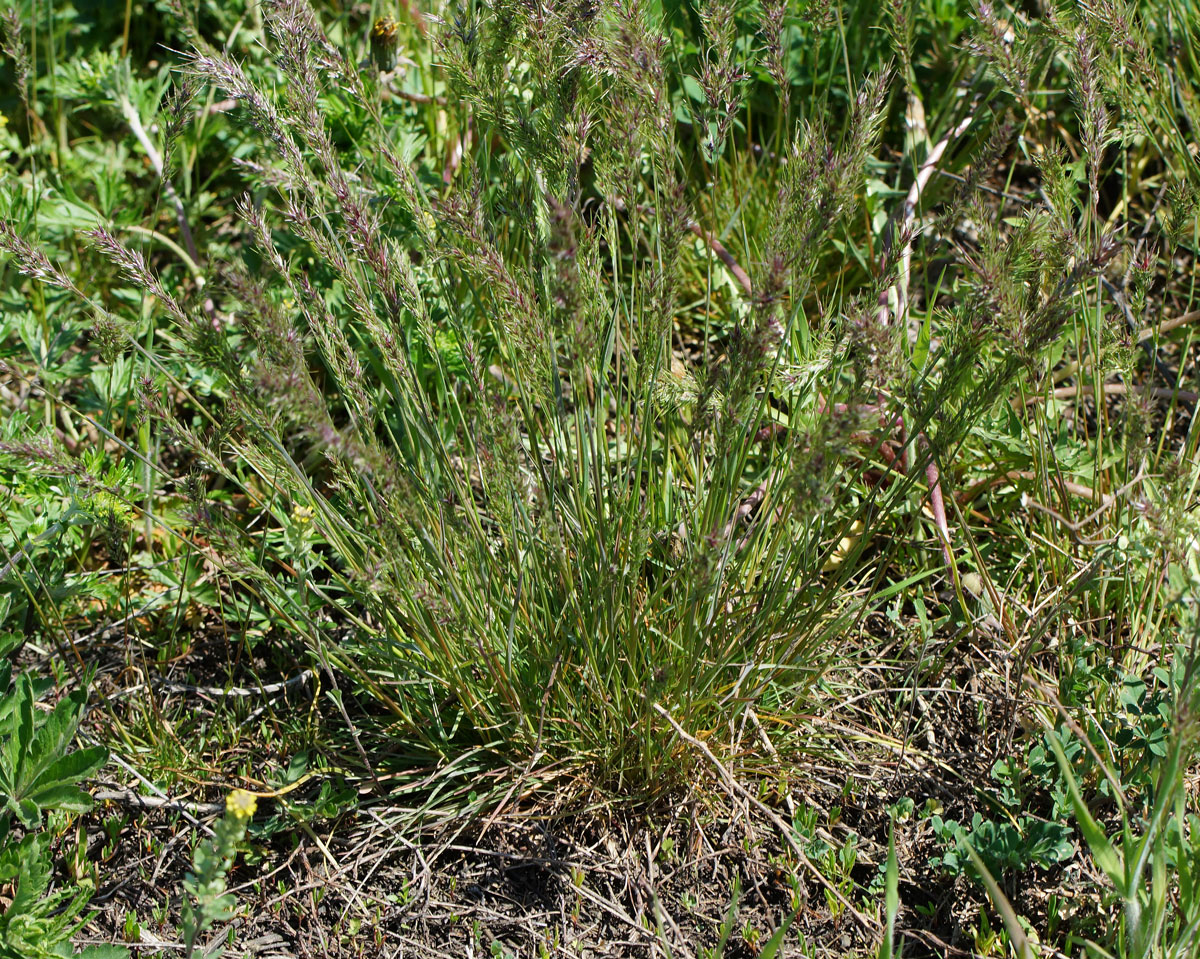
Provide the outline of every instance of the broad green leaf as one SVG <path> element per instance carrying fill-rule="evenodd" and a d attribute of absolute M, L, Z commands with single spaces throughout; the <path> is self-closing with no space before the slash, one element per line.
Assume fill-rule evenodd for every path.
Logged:
<path fill-rule="evenodd" d="M 10 805 L 23 825 L 29 828 L 37 826 L 41 820 L 40 811 L 36 803 L 26 797 L 19 799 L 10 799 Z"/>
<path fill-rule="evenodd" d="M 61 784 L 74 783 L 89 776 L 102 767 L 108 759 L 108 750 L 100 746 L 93 746 L 68 753 L 46 768 L 38 780 L 40 788 Z"/>
<path fill-rule="evenodd" d="M 67 752 L 74 737 L 83 710 L 85 695 L 80 691 L 76 691 L 60 701 L 38 730 L 28 748 L 26 765 L 22 772 L 21 782 L 30 784 L 40 779 L 44 772 Z"/>
<path fill-rule="evenodd" d="M 74 785 L 59 784 L 32 790 L 29 794 L 27 800 L 43 811 L 51 809 L 77 813 L 88 812 L 92 807 L 91 795 Z"/>
<path fill-rule="evenodd" d="M 127 959 L 130 955 L 129 950 L 122 946 L 102 944 L 89 946 L 75 954 L 76 959 Z"/>

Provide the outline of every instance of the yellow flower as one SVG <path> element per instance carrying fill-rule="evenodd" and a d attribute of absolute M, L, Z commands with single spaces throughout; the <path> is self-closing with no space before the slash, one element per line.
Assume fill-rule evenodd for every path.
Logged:
<path fill-rule="evenodd" d="M 383 17 L 376 20 L 370 32 L 370 38 L 371 56 L 378 69 L 383 72 L 389 72 L 396 67 L 398 39 L 398 24 L 393 18 Z"/>
<path fill-rule="evenodd" d="M 312 508 L 297 505 L 293 510 L 291 514 L 292 520 L 299 525 L 306 525 L 313 519 L 314 513 Z"/>
<path fill-rule="evenodd" d="M 228 795 L 226 801 L 226 814 L 236 819 L 247 820 L 253 816 L 256 810 L 257 800 L 254 794 L 238 789 Z"/>

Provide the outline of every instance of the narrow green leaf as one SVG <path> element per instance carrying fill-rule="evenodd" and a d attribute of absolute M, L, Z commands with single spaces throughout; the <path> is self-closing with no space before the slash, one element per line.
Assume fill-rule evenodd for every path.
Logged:
<path fill-rule="evenodd" d="M 760 959 L 774 959 L 779 950 L 790 927 L 796 919 L 798 912 L 792 912 L 764 945 L 760 955 Z"/>
<path fill-rule="evenodd" d="M 992 901 L 1001 916 L 1009 935 L 1010 940 L 1020 959 L 1035 959 L 1037 954 L 1011 904 L 986 866 L 969 841 L 965 837 L 962 844 L 973 864 L 978 871 Z"/>
<path fill-rule="evenodd" d="M 1057 733 L 1051 730 L 1046 739 L 1054 753 L 1067 784 L 1075 815 L 1094 859 L 1123 897 L 1126 896 L 1124 867 L 1122 858 L 1114 848 L 1101 828 L 1096 822 L 1083 799 L 1069 762 L 1059 742 Z"/>
<path fill-rule="evenodd" d="M 720 935 L 715 953 L 718 956 L 722 955 L 736 923 L 741 893 L 740 880 L 735 877 L 732 884 L 730 905 L 720 931 Z"/>
<path fill-rule="evenodd" d="M 898 865 L 895 847 L 894 830 L 894 823 L 889 823 L 889 837 L 888 856 L 885 869 L 885 901 L 886 929 L 879 953 L 880 959 L 892 959 L 894 952 L 895 921 L 899 907 L 898 884 Z"/>

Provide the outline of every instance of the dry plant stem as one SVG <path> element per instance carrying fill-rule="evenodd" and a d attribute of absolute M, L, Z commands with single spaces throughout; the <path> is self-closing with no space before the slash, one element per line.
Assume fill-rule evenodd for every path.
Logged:
<path fill-rule="evenodd" d="M 210 818 L 219 815 L 225 810 L 225 802 L 199 803 L 182 801 L 156 796 L 144 796 L 131 789 L 122 790 L 101 790 L 92 794 L 93 801 L 102 802 L 113 802 L 128 806 L 146 809 L 161 809 L 169 811 L 184 812 L 196 817 Z"/>
<path fill-rule="evenodd" d="M 313 676 L 312 670 L 306 670 L 287 680 L 262 686 L 246 687 L 234 687 L 226 689 L 219 687 L 205 687 L 173 683 L 156 683 L 158 688 L 170 692 L 199 694 L 219 698 L 240 698 L 272 694 L 289 688 L 293 686 L 307 683 Z"/>
<path fill-rule="evenodd" d="M 730 271 L 742 287 L 747 295 L 752 295 L 752 283 L 747 273 L 743 270 L 729 251 L 718 239 L 694 221 L 689 220 L 686 228 L 709 246 L 712 251 Z"/>
<path fill-rule="evenodd" d="M 930 151 L 909 191 L 904 204 L 900 235 L 905 238 L 901 253 L 899 274 L 896 285 L 897 301 L 897 323 L 902 324 L 907 320 L 908 292 L 911 269 L 913 229 L 916 210 L 923 192 L 950 143 L 964 135 L 974 120 L 973 110 L 957 127 L 941 139 Z"/>
<path fill-rule="evenodd" d="M 200 258 L 187 219 L 185 209 L 172 183 L 164 175 L 164 167 L 161 155 L 150 139 L 143 125 L 137 110 L 130 101 L 123 99 L 121 103 L 122 113 L 135 137 L 146 153 L 156 173 L 162 182 L 166 193 L 174 209 L 184 243 L 193 263 L 200 264 Z"/>
<path fill-rule="evenodd" d="M 110 759 L 119 765 L 155 794 L 159 799 L 171 802 L 170 798 L 158 787 L 139 772 L 118 754 L 110 750 Z M 185 808 L 180 808 L 180 814 L 194 827 L 202 831 L 211 838 L 214 834 L 213 830 L 194 816 Z M 100 744 L 92 736 L 80 729 L 79 738 L 92 745 Z"/>
<path fill-rule="evenodd" d="M 882 326 L 889 325 L 890 313 L 890 297 L 894 292 L 897 302 L 896 317 L 897 323 L 903 323 L 907 317 L 908 291 L 911 268 L 912 244 L 915 214 L 923 192 L 950 143 L 964 134 L 974 120 L 975 115 L 973 110 L 957 126 L 934 145 L 920 168 L 904 202 L 901 218 L 894 234 L 904 239 L 900 254 L 900 266 L 896 282 L 882 294 L 879 301 L 877 319 Z"/>
<path fill-rule="evenodd" d="M 875 934 L 880 933 L 882 927 L 876 922 L 858 911 L 824 875 L 816 868 L 793 837 L 792 830 L 782 818 L 737 781 L 711 751 L 706 744 L 687 733 L 659 703 L 652 703 L 652 708 L 669 723 L 675 732 L 685 741 L 699 750 L 711 764 L 728 791 L 750 804 L 769 820 L 808 872 L 845 907 L 863 929 Z"/>
<path fill-rule="evenodd" d="M 999 475 L 977 482 L 956 497 L 957 501 L 963 506 L 978 497 L 981 493 L 994 486 L 1020 479 L 1037 482 L 1038 476 L 1033 471 L 1011 470 Z M 1060 487 L 1067 493 L 1086 499 L 1100 502 L 1106 506 L 1110 504 L 1114 497 L 1110 494 L 1099 493 L 1091 487 L 1064 479 Z"/>
<path fill-rule="evenodd" d="M 1173 319 L 1163 321 L 1156 326 L 1143 329 L 1138 335 L 1138 343 L 1152 338 L 1157 335 L 1161 335 L 1200 319 L 1200 310 L 1195 310 Z"/>
<path fill-rule="evenodd" d="M 328 846 L 312 828 L 308 822 L 298 821 L 297 825 L 307 835 L 322 854 L 330 868 L 330 872 L 323 878 L 332 886 L 350 867 L 349 862 L 345 865 L 340 864 Z M 362 899 L 360 891 L 354 888 L 353 885 L 348 884 L 342 887 L 349 893 L 350 902 L 347 907 L 355 904 L 364 918 L 370 916 L 370 911 Z"/>
<path fill-rule="evenodd" d="M 932 933 L 925 930 L 913 929 L 896 930 L 899 934 L 914 940 L 928 947 L 937 947 L 931 954 L 937 955 L 937 950 L 941 950 L 941 954 L 948 956 L 953 955 L 973 958 L 978 955 L 974 951 L 966 950 L 951 945 Z"/>
<path fill-rule="evenodd" d="M 333 698 L 341 716 L 350 734 L 358 753 L 376 788 L 379 789 L 379 781 L 375 769 L 362 745 L 356 728 L 350 718 L 343 702 L 342 694 L 335 675 L 323 652 L 318 649 L 321 664 L 329 679 L 335 694 Z"/>
<path fill-rule="evenodd" d="M 1114 541 L 1110 539 L 1087 539 L 1082 536 L 1082 531 L 1097 520 L 1128 491 L 1142 482 L 1143 476 L 1140 472 L 1135 478 L 1113 493 L 1104 495 L 1098 508 L 1078 521 L 1072 522 L 1057 511 L 1031 499 L 1027 500 L 1029 507 L 1045 513 L 1065 527 L 1076 541 L 1083 545 L 1095 546 Z M 1093 492 L 1092 500 L 1096 498 Z"/>
<path fill-rule="evenodd" d="M 448 102 L 445 96 L 436 96 L 406 91 L 389 86 L 382 89 L 381 94 L 384 99 L 398 99 L 420 105 L 427 105 L 432 104 L 444 107 Z"/>
<path fill-rule="evenodd" d="M 891 295 L 896 297 L 896 322 L 902 326 L 907 320 L 909 283 L 911 271 L 912 243 L 916 210 L 923 192 L 950 143 L 963 135 L 974 120 L 975 114 L 973 109 L 960 123 L 933 146 L 921 166 L 904 202 L 901 218 L 895 234 L 902 238 L 898 275 L 895 283 L 880 295 L 877 318 L 881 327 L 889 324 Z M 954 562 L 950 547 L 951 540 L 938 467 L 932 457 L 925 470 L 930 492 L 930 506 L 941 541 L 943 556 L 948 569 L 953 569 Z M 926 436 L 922 433 L 917 439 L 924 445 L 928 445 Z"/>
<path fill-rule="evenodd" d="M 573 887 L 573 891 L 620 921 L 634 931 L 647 938 L 653 943 L 657 944 L 658 940 L 656 935 L 636 921 L 615 903 L 605 899 L 589 889 L 586 885 Z"/>
<path fill-rule="evenodd" d="M 443 182 L 447 185 L 451 184 L 461 164 L 464 153 L 470 149 L 473 136 L 473 117 L 468 109 L 467 118 L 464 130 L 454 138 L 446 159 L 442 174 Z"/>
<path fill-rule="evenodd" d="M 1170 332 L 1200 319 L 1200 310 L 1195 310 L 1172 319 L 1165 320 L 1154 326 L 1147 327 L 1138 332 L 1136 339 L 1139 344 Z M 1059 383 L 1075 374 L 1079 368 L 1079 361 L 1072 361 L 1054 373 L 1053 378 L 1053 383 Z M 1031 398 L 1027 403 L 1037 402 L 1038 398 Z"/>

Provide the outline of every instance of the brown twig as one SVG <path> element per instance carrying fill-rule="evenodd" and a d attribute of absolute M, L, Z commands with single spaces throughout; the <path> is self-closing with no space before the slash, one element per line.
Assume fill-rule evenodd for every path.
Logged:
<path fill-rule="evenodd" d="M 255 687 L 232 687 L 227 689 L 220 687 L 206 687 L 166 682 L 155 683 L 159 688 L 169 692 L 190 693 L 218 698 L 242 698 L 273 694 L 294 686 L 307 683 L 313 676 L 313 671 L 306 669 L 295 676 L 283 681 Z M 126 690 L 126 695 L 133 690 Z"/>
<path fill-rule="evenodd" d="M 389 86 L 384 88 L 380 94 L 385 98 L 392 98 L 406 101 L 421 105 L 427 105 L 431 104 L 441 106 L 447 105 L 448 101 L 445 96 L 436 96 L 406 91 Z"/>
<path fill-rule="evenodd" d="M 701 239 L 724 264 L 738 281 L 747 295 L 752 295 L 753 286 L 749 276 L 723 244 L 714 236 L 694 221 L 688 220 L 687 227 L 692 233 Z"/>
<path fill-rule="evenodd" d="M 1161 321 L 1158 325 L 1146 328 L 1138 333 L 1138 343 L 1152 338 L 1157 335 L 1161 335 L 1200 319 L 1200 310 L 1195 310 L 1173 319 Z"/>
<path fill-rule="evenodd" d="M 1037 482 L 1038 475 L 1032 471 L 1018 470 L 1011 470 L 996 476 L 990 477 L 973 484 L 956 497 L 961 506 L 967 504 L 991 487 L 1020 479 Z M 1109 505 L 1113 499 L 1112 495 L 1100 493 L 1088 486 L 1068 480 L 1062 480 L 1061 485 L 1062 490 L 1072 495 Z"/>
<path fill-rule="evenodd" d="M 189 813 L 193 816 L 206 818 L 220 815 L 225 810 L 225 802 L 202 803 L 173 800 L 167 797 L 141 795 L 129 788 L 121 790 L 103 790 L 92 793 L 92 799 L 98 802 L 112 802 L 144 809 L 163 809 L 169 811 Z"/>
<path fill-rule="evenodd" d="M 1195 310 L 1175 318 L 1162 321 L 1156 325 L 1145 328 L 1138 332 L 1136 339 L 1139 344 L 1196 321 L 1200 319 L 1200 310 Z M 1071 361 L 1053 374 L 1053 382 L 1058 383 L 1074 375 L 1078 370 L 1080 365 L 1079 361 Z M 1036 402 L 1038 398 L 1033 398 L 1030 402 Z"/>

